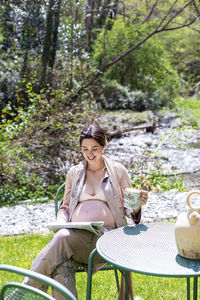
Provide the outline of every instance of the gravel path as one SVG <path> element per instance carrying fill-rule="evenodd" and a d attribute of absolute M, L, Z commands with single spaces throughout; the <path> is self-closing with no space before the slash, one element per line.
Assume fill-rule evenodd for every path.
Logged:
<path fill-rule="evenodd" d="M 54 205 L 51 201 L 50 203 L 32 204 L 25 203 L 11 207 L 4 207 L 0 208 L 0 236 L 27 234 L 45 233 L 43 234 L 50 233 L 46 226 L 46 224 L 50 222 L 55 221 L 54 209 Z M 147 204 L 143 207 L 142 222 L 151 222 L 161 220 L 167 220 L 172 218 L 176 218 L 178 214 L 186 211 L 186 197 L 187 193 L 180 193 L 176 191 L 170 191 L 172 192 L 160 193 L 149 193 L 149 199 Z"/>

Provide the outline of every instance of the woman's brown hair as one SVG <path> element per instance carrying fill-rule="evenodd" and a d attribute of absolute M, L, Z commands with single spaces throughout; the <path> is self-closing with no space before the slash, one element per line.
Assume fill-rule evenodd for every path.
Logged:
<path fill-rule="evenodd" d="M 99 126 L 94 124 L 92 125 L 90 125 L 83 129 L 83 130 L 80 135 L 79 140 L 81 146 L 82 144 L 83 139 L 93 139 L 102 146 L 106 146 L 107 142 L 107 136 L 106 131 Z"/>

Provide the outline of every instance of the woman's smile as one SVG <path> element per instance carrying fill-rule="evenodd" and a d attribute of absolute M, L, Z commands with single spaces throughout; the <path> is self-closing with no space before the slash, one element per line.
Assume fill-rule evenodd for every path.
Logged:
<path fill-rule="evenodd" d="M 88 157 L 88 159 L 92 160 L 96 158 L 94 157 Z"/>

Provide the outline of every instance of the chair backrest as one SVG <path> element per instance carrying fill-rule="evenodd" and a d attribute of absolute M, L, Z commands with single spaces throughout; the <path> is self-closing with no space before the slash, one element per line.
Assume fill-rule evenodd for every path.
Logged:
<path fill-rule="evenodd" d="M 26 300 L 37 299 L 54 299 L 47 294 L 37 289 L 30 286 L 12 282 L 5 284 L 1 290 L 0 295 L 0 300 L 3 299 L 10 300 L 21 299 Z M 76 298 L 68 289 L 58 282 L 53 279 L 41 274 L 22 268 L 14 266 L 4 264 L 0 264 L 0 271 L 6 271 L 10 272 L 15 273 L 29 277 L 41 282 L 55 289 L 67 299 L 72 300 L 76 300 Z M 25 295 L 23 297 L 19 298 L 19 294 Z M 29 295 L 28 297 L 26 296 Z"/>
<path fill-rule="evenodd" d="M 55 300 L 55 298 L 54 298 L 40 290 L 35 288 L 31 286 L 25 285 L 21 283 L 11 282 L 7 282 L 2 288 L 0 292 L 0 299 L 4 299 L 8 300 L 12 299 L 13 300 L 22 300 L 20 299 L 26 300 L 30 300 L 34 299 L 41 300 L 47 299 L 50 300 Z"/>
<path fill-rule="evenodd" d="M 58 189 L 56 193 L 55 200 L 54 198 L 55 206 L 55 215 L 56 219 L 57 217 L 58 210 L 60 206 L 63 202 L 63 198 L 60 203 L 58 203 L 59 199 L 59 196 L 63 189 L 64 192 L 65 183 L 63 183 Z"/>

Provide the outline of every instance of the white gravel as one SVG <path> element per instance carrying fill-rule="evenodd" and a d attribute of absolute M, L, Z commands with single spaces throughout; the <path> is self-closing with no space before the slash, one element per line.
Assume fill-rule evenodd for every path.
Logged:
<path fill-rule="evenodd" d="M 47 223 L 55 221 L 54 202 L 47 202 L 43 203 L 31 204 L 25 203 L 11 207 L 8 206 L 0 208 L 0 236 L 28 234 L 45 233 L 43 234 L 50 233 L 46 226 Z M 147 203 L 143 208 L 142 218 L 142 222 L 151 222 L 161 220 L 166 220 L 176 218 L 181 212 L 185 212 L 187 210 L 186 203 L 186 197 L 187 193 L 180 193 L 174 190 L 170 192 L 160 193 L 149 193 L 149 199 Z"/>

